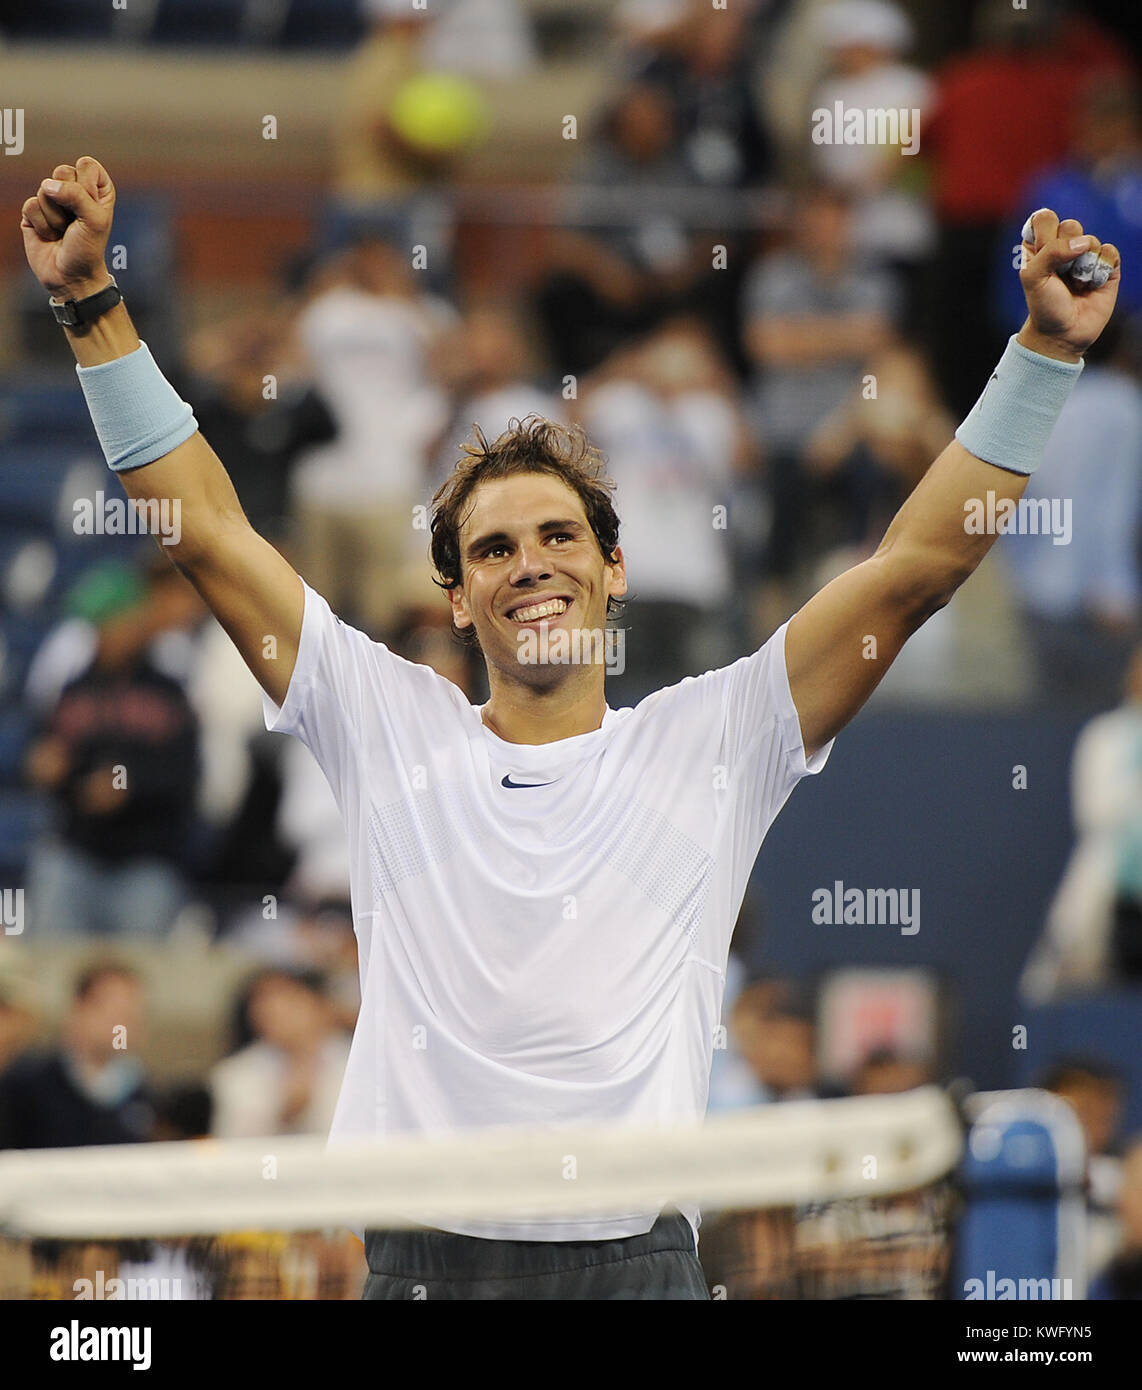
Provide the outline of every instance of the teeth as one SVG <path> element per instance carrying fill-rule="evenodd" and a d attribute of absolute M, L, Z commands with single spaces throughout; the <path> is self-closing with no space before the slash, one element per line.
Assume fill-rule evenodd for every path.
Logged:
<path fill-rule="evenodd" d="M 546 617 L 557 616 L 565 612 L 568 606 L 565 600 L 559 599 L 546 601 L 546 602 L 515 610 L 511 616 L 513 621 L 520 622 L 534 621 Z"/>

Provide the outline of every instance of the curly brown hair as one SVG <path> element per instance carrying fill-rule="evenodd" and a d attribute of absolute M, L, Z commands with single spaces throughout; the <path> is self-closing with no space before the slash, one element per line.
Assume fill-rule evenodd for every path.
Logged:
<path fill-rule="evenodd" d="M 579 497 L 605 561 L 612 563 L 618 545 L 620 522 L 612 502 L 614 483 L 605 476 L 605 460 L 579 425 L 566 426 L 532 413 L 523 419 L 511 418 L 508 429 L 490 443 L 478 425 L 474 426 L 472 437 L 460 447 L 462 455 L 449 479 L 434 493 L 430 553 L 438 577 L 433 582 L 448 591 L 463 583 L 459 533 L 475 488 L 486 481 L 524 473 L 545 473 L 560 479 Z M 608 618 L 621 612 L 621 603 L 609 597 Z"/>

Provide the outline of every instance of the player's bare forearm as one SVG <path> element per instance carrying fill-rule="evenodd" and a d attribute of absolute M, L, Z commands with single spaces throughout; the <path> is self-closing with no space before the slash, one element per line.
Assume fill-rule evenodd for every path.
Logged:
<path fill-rule="evenodd" d="M 875 554 L 823 588 L 791 619 L 786 635 L 785 652 L 790 688 L 799 717 L 806 752 L 811 756 L 840 731 L 867 701 L 908 638 L 949 599 L 980 563 L 996 539 L 983 528 L 965 525 L 969 509 L 993 494 L 996 508 L 1006 499 L 1016 503 L 1027 486 L 1027 475 L 981 461 L 954 439 L 941 453 L 895 517 Z M 1030 314 L 1017 340 L 1034 353 L 1074 364 L 1101 332 L 1113 309 L 1120 277 L 1118 250 L 1084 233 L 1076 221 L 1060 221 L 1047 209 L 1035 214 L 1027 262 L 1021 274 Z M 1111 268 L 1108 281 L 1090 290 L 1075 289 L 1058 272 L 1088 249 Z"/>
<path fill-rule="evenodd" d="M 251 528 L 224 467 L 198 431 L 157 460 L 118 474 L 129 499 L 168 502 L 178 511 L 178 541 L 161 548 L 185 572 L 233 640 L 262 687 L 280 704 L 285 696 L 296 659 L 304 605 L 301 580 L 282 556 Z M 60 164 L 22 208 L 21 225 L 28 262 L 39 281 L 57 299 L 84 300 L 110 284 L 105 258 L 115 198 L 113 182 L 96 160 L 83 156 L 75 166 Z M 123 302 L 86 325 L 64 330 L 80 367 L 92 367 L 122 358 L 140 349 L 140 340 Z"/>

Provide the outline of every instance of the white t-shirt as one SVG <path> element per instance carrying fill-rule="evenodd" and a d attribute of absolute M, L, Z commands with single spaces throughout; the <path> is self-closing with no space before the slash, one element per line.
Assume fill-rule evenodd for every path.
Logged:
<path fill-rule="evenodd" d="M 831 743 L 807 764 L 784 664 L 784 626 L 752 656 L 654 693 L 632 709 L 607 709 L 599 730 L 540 746 L 510 744 L 493 733 L 456 685 L 343 624 L 308 585 L 297 664 L 281 711 L 264 696 L 267 728 L 295 734 L 310 747 L 329 780 L 348 829 L 363 1001 L 330 1139 L 401 1133 L 448 1133 L 492 1125 L 603 1123 L 654 1125 L 702 1119 L 732 930 L 762 838 L 800 777 L 823 768 Z M 614 1239 L 647 1232 L 660 1212 L 652 1209 L 593 1219 L 448 1224 L 450 1231 L 492 1238 L 546 1240 Z M 698 1212 L 679 1204 L 696 1228 Z"/>
<path fill-rule="evenodd" d="M 264 1041 L 255 1041 L 218 1063 L 211 1072 L 210 1085 L 214 1106 L 212 1134 L 219 1139 L 238 1139 L 292 1133 L 322 1134 L 328 1132 L 343 1078 L 349 1049 L 344 1033 L 334 1033 L 322 1044 L 310 1100 L 286 1131 L 278 1121 L 289 1071 L 288 1057 L 278 1048 Z"/>
<path fill-rule="evenodd" d="M 634 597 L 690 603 L 701 608 L 722 607 L 730 597 L 731 578 L 725 530 L 716 528 L 714 506 L 727 505 L 732 478 L 730 462 L 736 442 L 736 411 L 726 397 L 714 391 L 689 391 L 670 398 L 659 395 L 630 380 L 616 380 L 600 386 L 584 403 L 583 420 L 589 434 L 605 455 L 623 504 L 622 545 Z"/>
<path fill-rule="evenodd" d="M 433 341 L 456 322 L 455 312 L 443 301 L 424 294 L 413 300 L 371 294 L 349 286 L 336 286 L 314 299 L 300 314 L 296 330 L 310 362 L 313 381 L 328 406 L 337 427 L 336 439 L 300 451 L 293 480 L 294 497 L 305 503 L 355 513 L 363 506 L 412 503 L 418 495 L 428 446 L 447 422 L 447 400 L 429 372 L 428 355 Z"/>

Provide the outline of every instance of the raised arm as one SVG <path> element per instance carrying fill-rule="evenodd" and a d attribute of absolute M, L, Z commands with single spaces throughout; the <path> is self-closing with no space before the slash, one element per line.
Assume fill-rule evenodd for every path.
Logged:
<path fill-rule="evenodd" d="M 129 498 L 179 504 L 179 543 L 159 546 L 192 582 L 234 642 L 257 680 L 276 703 L 283 702 L 296 661 L 304 604 L 301 580 L 289 563 L 250 526 L 223 465 L 198 431 L 153 461 L 117 474 Z M 116 194 L 109 175 L 95 159 L 82 156 L 76 166 L 60 165 L 23 207 L 21 225 L 28 262 L 42 285 L 58 300 L 85 299 L 111 284 L 105 258 Z M 81 368 L 111 362 L 138 351 L 141 343 L 122 302 L 85 327 L 63 328 Z"/>
<path fill-rule="evenodd" d="M 941 453 L 894 518 L 875 554 L 825 586 L 789 621 L 785 651 L 791 693 L 797 709 L 807 756 L 812 756 L 851 720 L 875 689 L 907 639 L 937 610 L 946 605 L 994 544 L 995 534 L 977 534 L 966 523 L 972 501 L 994 493 L 998 513 L 1004 498 L 1016 503 L 1026 487 L 1027 474 L 983 461 L 954 439 Z M 1026 263 L 1020 273 L 1030 314 L 1016 341 L 1034 354 L 1074 366 L 1099 335 L 1113 311 L 1120 275 L 1118 250 L 1086 234 L 1073 219 L 1060 223 L 1053 211 L 1041 210 L 1033 218 L 1034 243 L 1027 243 Z M 1097 288 L 1073 284 L 1057 271 L 1089 249 L 1114 270 L 1105 284 Z M 1001 440 L 1005 427 L 1016 439 L 1022 422 L 1015 416 L 1027 403 L 1010 405 L 1006 422 L 988 405 L 992 431 Z"/>

